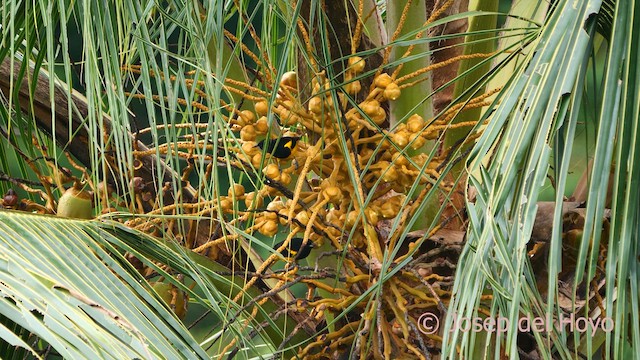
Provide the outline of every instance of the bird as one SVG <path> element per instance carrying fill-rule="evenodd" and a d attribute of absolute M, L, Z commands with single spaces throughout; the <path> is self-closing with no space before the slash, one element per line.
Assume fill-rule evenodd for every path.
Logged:
<path fill-rule="evenodd" d="M 262 140 L 256 145 L 260 148 L 264 150 L 266 147 L 266 151 L 271 154 L 275 157 L 280 159 L 284 159 L 289 157 L 292 153 L 296 145 L 300 138 L 298 137 L 284 136 L 278 139 L 268 140 Z"/>
<path fill-rule="evenodd" d="M 309 238 L 304 244 L 304 238 L 295 237 L 291 239 L 291 240 L 288 246 L 283 249 L 280 253 L 286 258 L 290 261 L 297 261 L 306 258 L 314 247 L 314 243 Z M 277 251 L 284 243 L 284 241 L 278 243 L 272 248 Z"/>

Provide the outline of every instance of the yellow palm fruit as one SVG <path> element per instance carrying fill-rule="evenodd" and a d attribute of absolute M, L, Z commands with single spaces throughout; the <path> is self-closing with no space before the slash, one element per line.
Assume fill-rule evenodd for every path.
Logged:
<path fill-rule="evenodd" d="M 406 125 L 409 132 L 414 133 L 421 132 L 423 129 L 425 125 L 425 121 L 424 120 L 421 116 L 417 114 L 413 114 L 407 121 Z"/>
<path fill-rule="evenodd" d="M 240 136 L 243 141 L 255 141 L 256 137 L 256 130 L 254 126 L 252 125 L 246 125 L 241 129 L 240 134 Z"/>
<path fill-rule="evenodd" d="M 243 185 L 238 183 L 235 183 L 229 188 L 228 192 L 228 196 L 232 198 L 234 197 L 239 198 L 245 195 L 245 189 Z"/>
<path fill-rule="evenodd" d="M 264 212 L 263 213 L 263 217 L 267 220 L 274 221 L 278 221 L 278 217 L 277 213 L 272 212 L 268 211 Z"/>
<path fill-rule="evenodd" d="M 409 142 L 409 135 L 406 131 L 402 131 L 392 135 L 392 139 L 396 144 L 396 145 L 402 149 L 402 148 L 406 147 Z"/>
<path fill-rule="evenodd" d="M 426 139 L 419 134 L 412 134 L 414 135 L 410 135 L 411 148 L 415 150 L 420 148 L 426 143 Z"/>
<path fill-rule="evenodd" d="M 376 100 L 369 100 L 361 104 L 361 109 L 369 116 L 375 116 L 380 108 L 380 103 Z"/>
<path fill-rule="evenodd" d="M 252 111 L 248 110 L 244 110 L 240 112 L 240 114 L 239 118 L 243 119 L 244 120 L 246 124 L 250 124 L 254 122 L 256 118 L 255 114 Z"/>
<path fill-rule="evenodd" d="M 399 166 L 406 165 L 404 166 L 408 165 L 408 161 L 404 154 L 399 153 L 395 153 L 392 158 L 392 162 L 397 165 Z"/>
<path fill-rule="evenodd" d="M 340 218 L 344 218 L 344 212 L 335 208 L 328 210 L 326 217 L 324 218 L 330 223 L 338 227 L 341 227 L 342 223 L 345 220 Z"/>
<path fill-rule="evenodd" d="M 391 83 L 393 82 L 393 81 L 390 76 L 386 73 L 382 73 L 375 78 L 374 81 L 375 86 L 384 89 Z"/>
<path fill-rule="evenodd" d="M 348 59 L 348 70 L 352 71 L 354 73 L 360 73 L 364 70 L 365 66 L 365 61 L 360 57 L 358 56 L 354 56 Z"/>
<path fill-rule="evenodd" d="M 386 114 L 385 110 L 381 107 L 378 107 L 378 108 L 375 114 L 371 116 L 371 119 L 378 125 L 382 125 L 384 122 L 386 118 Z"/>
<path fill-rule="evenodd" d="M 395 166 L 394 165 L 390 165 L 389 167 L 383 170 L 382 171 L 382 177 L 383 181 L 388 182 L 395 182 L 398 178 L 398 173 Z"/>
<path fill-rule="evenodd" d="M 256 103 L 255 106 L 256 113 L 260 116 L 266 116 L 268 112 L 269 108 L 268 102 L 265 100 L 263 100 Z"/>
<path fill-rule="evenodd" d="M 290 174 L 285 172 L 282 172 L 280 175 L 279 182 L 283 184 L 284 185 L 289 185 L 292 179 Z"/>
<path fill-rule="evenodd" d="M 358 217 L 358 212 L 354 210 L 355 211 L 350 211 L 346 216 L 346 220 L 345 222 L 347 226 L 347 227 L 351 228 L 352 227 L 356 224 Z"/>
<path fill-rule="evenodd" d="M 267 206 L 267 210 L 271 211 L 275 211 L 277 212 L 285 208 L 285 207 L 284 203 L 280 200 L 273 200 L 275 201 L 271 201 Z"/>
<path fill-rule="evenodd" d="M 380 206 L 380 210 L 379 212 L 382 217 L 386 219 L 390 219 L 395 217 L 398 215 L 399 211 L 399 207 L 395 202 L 389 201 L 384 201 Z"/>
<path fill-rule="evenodd" d="M 277 222 L 272 220 L 268 220 L 260 227 L 259 232 L 263 235 L 270 237 L 275 235 L 277 233 L 278 229 L 278 224 Z"/>
<path fill-rule="evenodd" d="M 323 99 L 319 96 L 314 96 L 309 100 L 308 107 L 309 111 L 317 115 L 323 114 L 324 110 L 324 104 Z"/>
<path fill-rule="evenodd" d="M 349 94 L 354 95 L 360 92 L 361 88 L 361 84 L 359 80 L 355 80 L 346 84 L 344 87 L 345 91 Z"/>
<path fill-rule="evenodd" d="M 260 152 L 256 142 L 252 141 L 247 141 L 242 144 L 242 151 L 246 154 L 250 156 L 255 155 L 255 154 Z"/>
<path fill-rule="evenodd" d="M 389 100 L 393 101 L 399 98 L 401 94 L 401 91 L 399 87 L 395 82 L 390 82 L 386 87 L 383 93 L 384 97 Z"/>
<path fill-rule="evenodd" d="M 291 71 L 284 73 L 280 81 L 280 84 L 288 86 L 296 90 L 298 89 L 297 80 L 297 75 L 295 71 Z"/>
<path fill-rule="evenodd" d="M 258 196 L 256 192 L 254 191 L 255 192 L 250 192 L 245 194 L 245 199 L 244 199 L 246 207 L 249 208 L 253 208 L 253 209 L 262 207 L 263 205 L 264 200 L 262 196 Z"/>
<path fill-rule="evenodd" d="M 228 198 L 226 197 L 221 197 L 220 202 L 220 210 L 222 210 L 224 212 L 232 212 L 233 210 L 233 204 L 235 203 Z"/>
<path fill-rule="evenodd" d="M 269 128 L 268 123 L 268 119 L 264 116 L 263 116 L 255 122 L 255 132 L 262 135 L 267 133 Z"/>
<path fill-rule="evenodd" d="M 369 207 L 365 209 L 364 213 L 367 220 L 370 224 L 375 225 L 377 224 L 379 220 L 379 215 L 375 208 Z"/>
<path fill-rule="evenodd" d="M 295 215 L 295 219 L 305 226 L 307 225 L 310 219 L 309 220 L 309 215 L 306 210 L 302 210 Z"/>
<path fill-rule="evenodd" d="M 276 164 L 268 164 L 263 170 L 264 174 L 271 179 L 275 180 L 279 178 L 280 176 L 280 170 Z"/>
<path fill-rule="evenodd" d="M 329 186 L 323 190 L 323 194 L 330 202 L 334 204 L 338 204 L 341 202 L 342 198 L 342 193 L 339 187 L 335 186 Z"/>

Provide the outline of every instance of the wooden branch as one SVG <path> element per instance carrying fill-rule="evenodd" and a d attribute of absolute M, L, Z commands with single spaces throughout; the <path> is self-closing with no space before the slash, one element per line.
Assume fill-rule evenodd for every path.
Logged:
<path fill-rule="evenodd" d="M 0 63 L 0 90 L 5 100 L 13 97 L 15 106 L 19 104 L 22 110 L 33 115 L 37 126 L 51 135 L 55 133 L 55 137 L 59 145 L 70 153 L 88 169 L 92 168 L 90 153 L 90 148 L 98 148 L 91 143 L 86 122 L 89 112 L 87 99 L 79 93 L 54 78 L 54 105 L 50 101 L 50 75 L 41 68 L 34 79 L 33 63 L 26 64 L 20 60 L 14 59 L 13 65 L 9 56 Z M 145 184 L 153 184 L 153 186 L 147 185 L 154 198 L 166 182 L 172 183 L 181 181 L 180 175 L 166 165 L 162 159 L 158 159 L 154 154 L 138 158 L 144 165 L 133 171 L 134 175 L 142 178 Z M 183 202 L 196 202 L 196 190 L 188 184 L 181 184 Z M 113 124 L 109 116 L 104 113 L 102 134 L 94 134 L 94 138 L 110 135 Z M 137 149 L 143 151 L 148 149 L 144 144 L 137 140 L 130 134 L 131 143 L 136 142 Z M 161 167 L 163 176 L 161 184 L 156 177 L 156 166 Z M 165 196 L 165 205 L 171 204 L 176 200 L 171 196 Z M 20 71 L 26 67 L 25 75 L 19 78 Z M 119 178 L 118 174 L 110 174 L 111 178 Z M 69 106 L 73 115 L 69 118 Z M 125 192 L 129 189 L 117 189 L 121 192 Z M 68 134 L 74 134 L 71 139 Z M 30 87 L 34 89 L 32 94 Z"/>

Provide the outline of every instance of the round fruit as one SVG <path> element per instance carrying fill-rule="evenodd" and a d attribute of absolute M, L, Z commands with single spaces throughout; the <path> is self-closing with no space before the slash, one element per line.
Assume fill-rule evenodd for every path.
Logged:
<path fill-rule="evenodd" d="M 260 227 L 259 232 L 263 235 L 270 237 L 274 236 L 278 231 L 278 224 L 276 221 L 272 220 L 268 220 Z"/>
<path fill-rule="evenodd" d="M 87 219 L 93 218 L 93 195 L 89 192 L 78 189 L 74 186 L 65 191 L 65 192 L 58 201 L 57 214 L 59 216 L 72 218 Z"/>
<path fill-rule="evenodd" d="M 360 73 L 364 70 L 365 64 L 364 60 L 360 57 L 356 56 L 352 56 L 348 61 L 349 69 L 356 73 Z"/>
<path fill-rule="evenodd" d="M 4 194 L 3 202 L 3 206 L 8 207 L 12 207 L 16 205 L 17 205 L 19 199 L 16 193 L 13 189 L 9 189 L 5 195 Z"/>
<path fill-rule="evenodd" d="M 399 87 L 396 83 L 392 82 L 386 86 L 386 87 L 383 94 L 385 98 L 392 101 L 398 99 L 401 94 L 401 91 Z"/>

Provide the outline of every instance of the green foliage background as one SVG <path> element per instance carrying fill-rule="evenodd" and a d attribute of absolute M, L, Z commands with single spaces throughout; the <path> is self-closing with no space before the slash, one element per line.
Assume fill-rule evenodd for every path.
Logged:
<path fill-rule="evenodd" d="M 477 193 L 475 201 L 467 201 L 466 241 L 459 260 L 448 313 L 477 316 L 482 305 L 486 316 L 516 318 L 569 311 L 559 303 L 568 298 L 581 316 L 607 316 L 615 320 L 614 332 L 534 334 L 539 358 L 633 358 L 640 348 L 640 305 L 638 284 L 640 204 L 638 129 L 640 75 L 637 70 L 640 35 L 640 3 L 636 1 L 560 1 L 523 4 L 499 3 L 500 29 L 487 23 L 495 56 L 460 68 L 456 82 L 476 84 L 460 91 L 460 101 L 479 88 L 505 85 L 492 105 L 477 111 L 475 118 L 491 119 L 473 145 L 465 167 L 469 174 L 468 185 Z M 13 94 L 4 91 L 0 108 L 0 171 L 12 178 L 37 180 L 26 158 L 42 157 L 32 138 L 47 147 L 56 166 L 72 167 L 62 152 L 69 144 L 61 144 L 37 127 L 29 108 L 16 106 L 18 82 L 27 82 L 26 66 L 58 76 L 56 81 L 82 92 L 90 109 L 84 125 L 91 135 L 104 126 L 103 115 L 108 114 L 113 124 L 109 148 L 100 136 L 89 138 L 90 178 L 95 184 L 108 175 L 102 154 L 109 150 L 121 175 L 119 186 L 128 189 L 134 164 L 130 135 L 150 124 L 152 130 L 142 139 L 148 143 L 176 143 L 189 134 L 201 133 L 227 161 L 213 167 L 211 182 L 193 184 L 203 198 L 219 200 L 231 183 L 242 182 L 247 188 L 264 186 L 264 179 L 252 179 L 231 166 L 230 150 L 219 139 L 234 141 L 239 136 L 228 128 L 223 107 L 212 106 L 206 115 L 188 103 L 181 107 L 176 99 L 198 97 L 187 85 L 189 71 L 203 81 L 203 90 L 215 105 L 222 99 L 236 103 L 241 110 L 253 106 L 224 89 L 223 78 L 252 82 L 251 70 L 272 62 L 279 78 L 307 55 L 296 28 L 300 7 L 280 1 L 208 2 L 177 1 L 166 3 L 142 1 L 94 2 L 2 0 L 0 58 L 24 63 L 23 72 L 12 74 Z M 293 357 L 311 338 L 301 332 L 287 338 L 298 324 L 290 317 L 270 319 L 279 307 L 268 302 L 251 317 L 250 309 L 231 300 L 243 291 L 245 279 L 230 274 L 226 267 L 174 244 L 173 239 L 152 237 L 113 221 L 132 216 L 124 212 L 90 221 L 80 221 L 1 210 L 0 215 L 0 337 L 4 358 L 47 357 L 51 348 L 65 358 L 205 358 L 217 356 L 234 338 L 241 358 L 280 356 Z M 452 317 L 446 317 L 441 358 L 519 357 L 517 328 L 503 335 L 448 332 Z M 560 293 L 559 275 L 567 262 L 563 241 L 561 205 L 581 177 L 589 178 L 582 240 L 575 252 L 575 282 L 570 294 Z M 528 246 L 539 200 L 555 201 L 543 292 L 529 259 Z M 190 296 L 191 310 L 185 322 L 179 320 L 124 257 L 131 253 Z M 264 45 L 257 65 L 224 37 L 225 28 L 257 49 L 240 14 L 258 29 Z M 592 279 L 602 279 L 602 307 L 578 306 L 582 283 L 589 285 Z M 379 281 L 367 291 L 382 295 L 385 282 L 406 263 L 391 265 L 399 247 L 386 250 Z M 246 234 L 247 242 L 263 257 L 270 255 L 276 238 Z M 429 233 L 437 222 L 419 212 L 406 221 Z M 443 18 L 440 23 L 462 18 L 491 19 L 495 14 L 469 11 Z M 179 156 L 165 156 L 166 166 L 181 174 L 187 165 Z M 160 133 L 153 126 L 207 123 L 206 129 L 188 127 Z M 439 194 L 433 191 L 423 207 L 431 216 L 438 212 L 429 202 L 440 204 Z M 263 291 L 252 287 L 244 293 L 245 300 L 259 299 Z M 139 77 L 123 71 L 123 65 L 141 64 Z M 311 2 L 316 16 L 330 17 L 315 0 Z M 167 265 L 189 280 L 177 281 L 161 264 Z M 50 167 L 41 162 L 32 163 L 43 174 L 53 175 Z M 19 191 L 20 198 L 42 201 L 38 194 Z M 209 314 L 198 326 L 189 329 L 188 324 L 203 313 Z M 600 245 L 607 249 L 604 269 L 598 261 Z M 488 70 L 480 75 L 465 71 L 484 64 Z M 139 100 L 129 95 L 136 92 L 159 95 Z M 602 232 L 606 209 L 610 209 L 608 231 Z M 392 45 L 408 45 L 414 39 L 409 35 Z M 15 185 L 8 181 L 0 181 L 0 193 Z M 345 84 L 334 78 L 332 92 Z M 327 318 L 326 330 L 333 331 L 333 322 Z M 605 197 L 609 188 L 613 195 L 610 205 Z M 195 154 L 204 157 L 207 150 L 195 149 Z M 54 188 L 53 195 L 58 198 L 63 190 Z M 167 218 L 190 219 L 186 214 Z M 290 345 L 277 349 L 285 338 Z M 174 78 L 149 74 L 172 74 Z M 347 137 L 340 140 L 347 149 Z"/>

